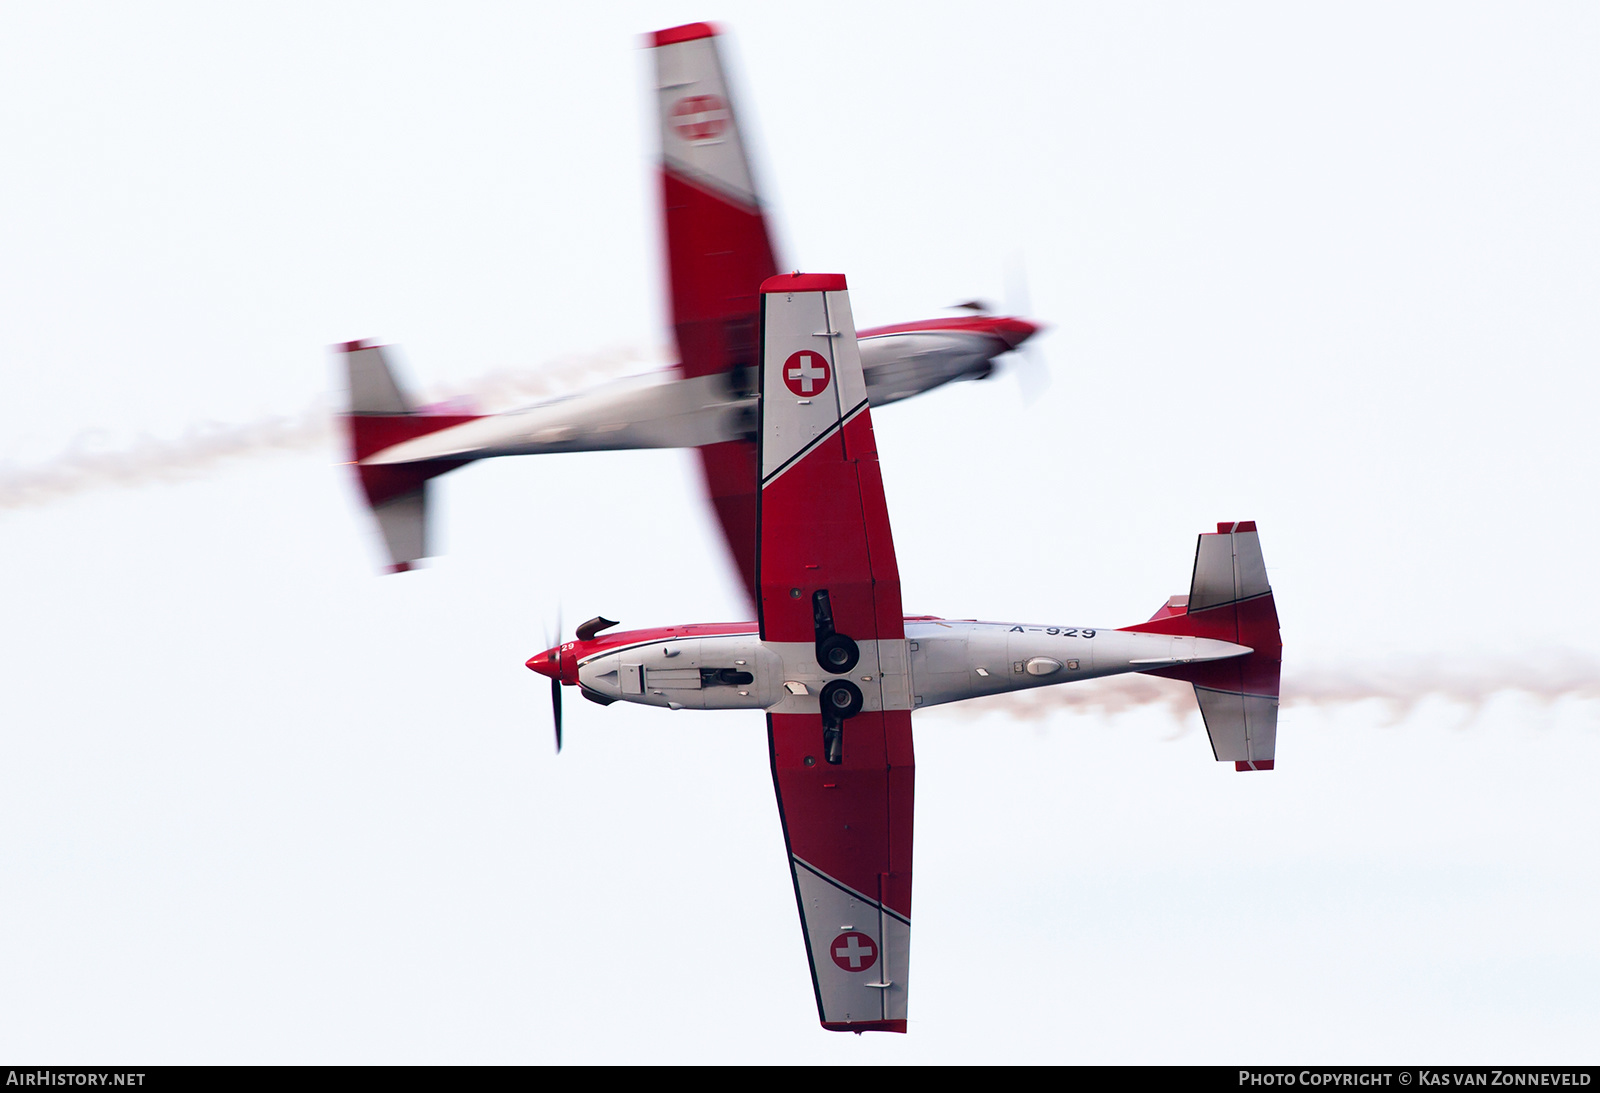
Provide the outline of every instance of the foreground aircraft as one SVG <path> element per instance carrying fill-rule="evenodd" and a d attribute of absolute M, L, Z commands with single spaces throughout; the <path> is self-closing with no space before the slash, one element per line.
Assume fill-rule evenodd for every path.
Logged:
<path fill-rule="evenodd" d="M 1278 622 L 1254 523 L 1229 523 L 1199 537 L 1189 594 L 1173 597 L 1145 623 L 1114 629 L 961 621 L 905 615 L 864 375 L 843 276 L 793 274 L 761 284 L 757 623 L 706 624 L 603 634 L 617 623 L 600 617 L 578 627 L 577 638 L 537 654 L 526 665 L 551 679 L 559 748 L 561 687 L 574 686 L 597 704 L 625 701 L 669 708 L 766 710 L 772 770 L 821 1023 L 829 1030 L 906 1032 L 912 878 L 913 773 L 912 710 L 946 702 L 1127 672 L 1144 672 L 1193 683 L 1215 757 L 1245 771 L 1273 768 L 1281 650 Z"/>
<path fill-rule="evenodd" d="M 505 414 L 487 416 L 419 410 L 396 381 L 382 348 L 362 341 L 341 345 L 351 392 L 347 425 L 360 485 L 379 523 L 394 571 L 402 571 L 427 554 L 427 481 L 466 463 L 494 456 L 642 448 L 695 447 L 699 451 L 705 485 L 745 589 L 755 597 L 756 503 L 755 382 L 757 286 L 780 270 L 733 109 L 712 26 L 695 24 L 659 32 L 649 39 L 656 65 L 663 207 L 671 308 L 680 362 L 672 372 L 632 377 L 577 395 Z M 996 369 L 995 358 L 1019 348 L 1039 327 L 1020 318 L 975 313 L 968 314 L 863 330 L 859 342 L 868 399 L 880 407 L 956 380 L 986 378 Z"/>

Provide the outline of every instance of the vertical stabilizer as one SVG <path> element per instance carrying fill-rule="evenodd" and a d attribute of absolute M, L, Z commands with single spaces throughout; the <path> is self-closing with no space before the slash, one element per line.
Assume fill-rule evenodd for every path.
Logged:
<path fill-rule="evenodd" d="M 350 462 L 354 465 L 362 490 L 382 533 L 392 572 L 406 571 L 428 554 L 427 513 L 427 481 L 470 460 L 446 459 L 398 463 L 370 464 L 368 459 L 401 442 L 475 419 L 477 415 L 419 413 L 396 378 L 383 348 L 359 340 L 336 346 L 343 359 L 349 395 L 348 410 L 344 417 L 350 448 Z"/>
<path fill-rule="evenodd" d="M 1154 670 L 1150 674 L 1192 682 L 1217 761 L 1233 761 L 1239 771 L 1273 769 L 1281 668 L 1281 635 L 1273 598 L 1254 521 L 1220 523 L 1216 532 L 1199 535 L 1189 597 L 1174 597 L 1150 620 L 1125 630 L 1212 638 L 1250 647 L 1248 656 Z"/>
<path fill-rule="evenodd" d="M 415 412 L 395 378 L 382 347 L 357 341 L 342 346 L 350 395 L 349 400 L 349 414 L 410 414 Z"/>

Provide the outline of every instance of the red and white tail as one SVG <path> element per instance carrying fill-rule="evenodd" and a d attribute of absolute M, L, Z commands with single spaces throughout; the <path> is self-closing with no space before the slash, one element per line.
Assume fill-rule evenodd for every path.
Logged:
<path fill-rule="evenodd" d="M 348 411 L 345 418 L 352 459 L 362 490 L 381 530 L 393 572 L 405 571 L 428 554 L 427 529 L 427 480 L 470 461 L 462 459 L 373 464 L 368 460 L 394 445 L 474 419 L 477 415 L 427 413 L 414 408 L 396 379 L 381 347 L 356 340 L 335 347 L 344 357 L 349 393 Z"/>
<path fill-rule="evenodd" d="M 1217 532 L 1200 534 L 1189 596 L 1175 596 L 1148 621 L 1126 630 L 1219 639 L 1251 648 L 1252 652 L 1242 657 L 1154 670 L 1150 674 L 1192 682 L 1217 761 L 1234 761 L 1237 770 L 1273 770 L 1281 665 L 1281 640 L 1279 623 L 1254 521 L 1219 523 Z"/>

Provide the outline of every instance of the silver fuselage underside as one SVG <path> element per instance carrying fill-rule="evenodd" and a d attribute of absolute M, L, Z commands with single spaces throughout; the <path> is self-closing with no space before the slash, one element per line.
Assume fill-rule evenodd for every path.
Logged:
<path fill-rule="evenodd" d="M 750 384 L 739 390 L 737 379 L 719 375 L 682 379 L 668 371 L 624 378 L 583 393 L 464 423 L 389 447 L 364 459 L 365 464 L 398 464 L 437 460 L 585 451 L 693 447 L 755 436 L 758 400 Z M 993 336 L 959 331 L 920 331 L 868 337 L 859 342 L 869 401 L 876 408 L 957 380 L 980 378 L 992 371 L 994 358 L 1008 349 Z"/>
<path fill-rule="evenodd" d="M 1105 676 L 1248 655 L 1250 648 L 1218 640 L 1111 629 L 962 621 L 906 621 L 904 639 L 863 642 L 860 666 L 845 677 L 865 684 L 866 709 L 915 709 L 978 697 Z M 813 642 L 763 642 L 756 633 L 656 639 L 605 651 L 580 661 L 578 683 L 599 697 L 677 709 L 762 709 L 774 713 L 815 713 L 821 688 L 836 677 L 819 666 Z M 749 675 L 749 682 L 723 682 L 723 673 Z"/>

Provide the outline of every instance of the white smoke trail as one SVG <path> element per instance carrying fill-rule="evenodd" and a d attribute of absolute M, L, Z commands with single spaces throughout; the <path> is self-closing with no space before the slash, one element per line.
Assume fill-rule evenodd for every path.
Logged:
<path fill-rule="evenodd" d="M 274 453 L 333 447 L 337 442 L 334 413 L 322 400 L 297 415 L 272 415 L 248 423 L 198 423 L 174 441 L 143 436 L 118 448 L 104 430 L 81 433 L 60 456 L 23 468 L 0 464 L 0 511 L 40 506 L 94 490 L 188 479 L 215 471 L 230 461 Z M 1516 693 L 1543 703 L 1600 699 L 1600 661 L 1567 652 L 1533 662 L 1397 662 L 1361 667 L 1285 669 L 1282 708 L 1323 708 L 1366 702 L 1381 703 L 1392 721 L 1406 717 L 1422 702 L 1439 699 L 1463 707 L 1471 716 L 1494 696 Z M 1016 720 L 1040 721 L 1062 711 L 1107 715 L 1142 709 L 1162 710 L 1181 725 L 1198 723 L 1191 689 L 1183 683 L 1134 674 L 1009 694 L 930 709 L 923 716 L 973 717 L 995 712 Z M 485 413 L 622 374 L 661 360 L 661 356 L 630 349 L 555 360 L 536 369 L 496 371 L 449 390 L 425 391 L 420 398 L 430 402 L 470 400 Z"/>
<path fill-rule="evenodd" d="M 213 472 L 230 461 L 280 452 L 332 448 L 337 442 L 334 411 L 321 400 L 296 415 L 272 415 L 244 423 L 207 422 L 193 425 L 176 439 L 160 439 L 146 435 L 118 444 L 107 430 L 86 431 L 74 439 L 62 453 L 44 462 L 25 466 L 0 464 L 0 511 L 41 506 L 95 490 L 183 480 Z M 423 391 L 419 400 L 431 403 L 469 401 L 489 412 L 587 383 L 616 377 L 629 367 L 660 358 L 630 349 L 560 359 L 535 369 L 496 371 L 448 391 Z"/>
<path fill-rule="evenodd" d="M 1554 654 L 1535 663 L 1512 661 L 1455 661 L 1445 664 L 1414 661 L 1334 668 L 1284 669 L 1281 705 L 1282 710 L 1329 708 L 1367 702 L 1377 703 L 1389 721 L 1404 720 L 1421 702 L 1442 701 L 1461 707 L 1470 718 L 1496 696 L 1516 694 L 1547 705 L 1561 700 L 1600 701 L 1600 660 L 1573 652 Z M 1062 712 L 1108 715 L 1143 709 L 1160 710 L 1179 722 L 1199 723 L 1192 688 L 1180 682 L 1133 674 L 996 696 L 929 710 L 928 714 L 971 717 L 993 712 L 1015 720 L 1038 721 Z"/>

